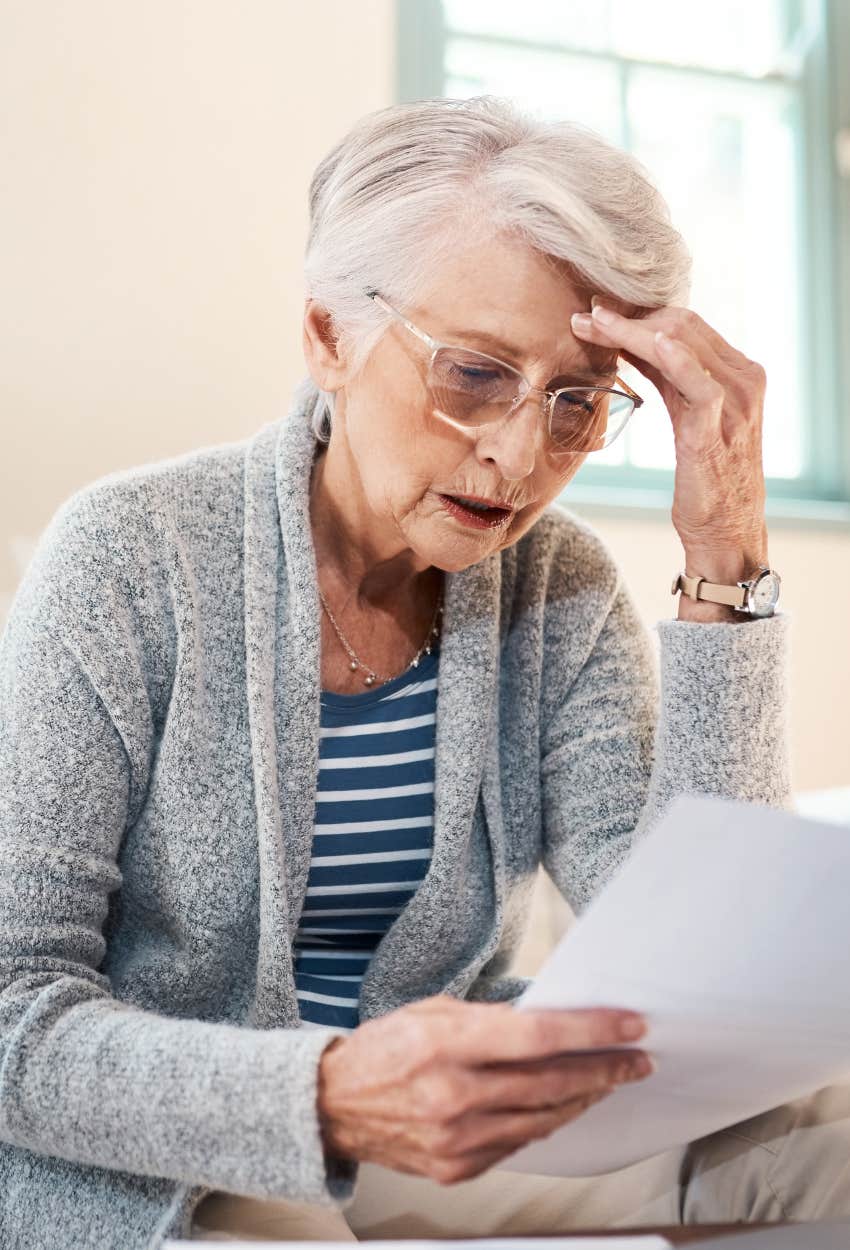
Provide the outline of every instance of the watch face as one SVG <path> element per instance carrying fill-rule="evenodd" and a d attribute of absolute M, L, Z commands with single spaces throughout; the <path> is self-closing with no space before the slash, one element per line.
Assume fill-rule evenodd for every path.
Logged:
<path fill-rule="evenodd" d="M 779 597 L 780 580 L 777 574 L 770 572 L 762 575 L 757 582 L 750 593 L 749 602 L 751 614 L 758 617 L 771 616 Z"/>

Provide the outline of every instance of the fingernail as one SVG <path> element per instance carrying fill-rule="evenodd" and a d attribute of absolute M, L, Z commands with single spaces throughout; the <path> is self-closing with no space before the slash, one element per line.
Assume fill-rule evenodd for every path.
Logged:
<path fill-rule="evenodd" d="M 632 1065 L 629 1079 L 635 1080 L 640 1079 L 649 1075 L 656 1070 L 656 1065 L 650 1056 L 643 1056 Z"/>
<path fill-rule="evenodd" d="M 610 324 L 614 322 L 616 315 L 610 310 L 600 305 L 595 305 L 592 312 L 592 316 L 594 320 L 602 324 Z"/>
<path fill-rule="evenodd" d="M 645 1022 L 640 1016 L 633 1016 L 622 1019 L 620 1023 L 619 1030 L 620 1037 L 625 1040 L 634 1040 L 640 1037 L 646 1032 L 646 1026 Z"/>
<path fill-rule="evenodd" d="M 573 313 L 571 319 L 572 324 L 580 328 L 589 328 L 592 324 L 592 318 L 589 313 Z"/>

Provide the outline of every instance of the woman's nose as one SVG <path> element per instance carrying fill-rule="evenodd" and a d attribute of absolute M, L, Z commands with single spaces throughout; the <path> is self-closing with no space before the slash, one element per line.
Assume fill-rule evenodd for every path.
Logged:
<path fill-rule="evenodd" d="M 541 453 L 546 433 L 539 392 L 531 391 L 501 424 L 484 428 L 476 443 L 476 453 L 480 459 L 492 460 L 498 467 L 502 477 L 516 480 L 526 477 L 533 471 L 537 456 Z"/>

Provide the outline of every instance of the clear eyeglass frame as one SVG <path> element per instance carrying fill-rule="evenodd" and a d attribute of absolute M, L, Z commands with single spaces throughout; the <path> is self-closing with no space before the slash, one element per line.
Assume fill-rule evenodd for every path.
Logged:
<path fill-rule="evenodd" d="M 517 369 L 496 357 L 483 352 L 438 340 L 416 325 L 391 305 L 374 289 L 366 290 L 366 295 L 379 305 L 410 332 L 427 345 L 432 352 L 428 362 L 429 376 L 432 363 L 439 350 L 446 349 L 465 352 L 469 355 L 479 356 L 514 374 L 518 380 L 518 393 L 511 406 L 497 422 L 481 423 L 466 428 L 485 428 L 485 424 L 498 424 L 510 418 L 525 400 L 528 394 L 535 391 L 547 398 L 545 413 L 547 428 L 553 453 L 563 455 L 586 454 L 580 449 L 559 450 L 559 445 L 551 433 L 551 421 L 555 400 L 563 393 L 573 394 L 588 391 L 596 392 L 603 391 L 633 400 L 633 408 L 612 437 L 600 447 L 585 449 L 589 452 L 605 449 L 622 433 L 635 410 L 644 403 L 643 398 L 628 385 L 618 374 L 614 376 L 620 388 L 601 386 L 567 386 L 551 391 L 535 386 Z M 458 425 L 448 417 L 443 417 L 453 425 Z"/>

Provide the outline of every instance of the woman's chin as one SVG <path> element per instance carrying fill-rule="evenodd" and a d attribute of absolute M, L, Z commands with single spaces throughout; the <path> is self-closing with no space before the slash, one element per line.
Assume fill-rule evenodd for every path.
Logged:
<path fill-rule="evenodd" d="M 458 572 L 483 560 L 492 552 L 504 546 L 508 527 L 501 527 L 497 530 L 464 530 L 450 519 L 435 518 L 428 522 L 429 533 L 422 535 L 422 541 L 416 544 L 416 552 L 431 564 L 447 572 Z"/>

